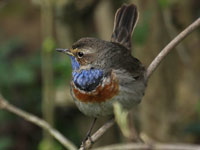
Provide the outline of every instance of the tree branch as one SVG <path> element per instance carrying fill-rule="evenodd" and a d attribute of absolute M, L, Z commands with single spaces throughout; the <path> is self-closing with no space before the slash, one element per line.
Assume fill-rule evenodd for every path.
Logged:
<path fill-rule="evenodd" d="M 178 35 L 163 49 L 161 51 L 152 62 L 147 69 L 145 76 L 145 81 L 147 82 L 152 73 L 153 73 L 158 66 L 161 62 L 174 47 L 175 47 L 187 36 L 200 26 L 200 18 L 199 18 L 195 21 L 183 31 Z"/>
<path fill-rule="evenodd" d="M 143 144 L 131 143 L 127 143 L 125 144 L 119 144 L 111 145 L 103 147 L 101 147 L 93 149 L 94 150 L 148 150 L 146 149 L 151 150 L 199 150 L 200 148 L 200 146 L 196 145 L 186 144 Z"/>
<path fill-rule="evenodd" d="M 0 97 L 0 109 L 3 109 L 15 114 L 36 125 L 44 129 L 58 141 L 67 149 L 72 150 L 77 150 L 76 146 L 70 141 L 66 138 L 58 131 L 52 127 L 45 121 L 44 120 L 37 117 L 18 108 L 14 106 L 7 102 L 4 98 Z"/>

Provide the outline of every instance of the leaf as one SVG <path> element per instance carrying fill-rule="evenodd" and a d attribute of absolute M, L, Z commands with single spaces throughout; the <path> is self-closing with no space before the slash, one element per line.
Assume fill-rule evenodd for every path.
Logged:
<path fill-rule="evenodd" d="M 120 103 L 116 102 L 115 104 L 114 102 L 114 113 L 117 124 L 119 125 L 120 129 L 125 137 L 130 137 L 130 132 L 128 122 L 128 111 L 123 109 Z"/>

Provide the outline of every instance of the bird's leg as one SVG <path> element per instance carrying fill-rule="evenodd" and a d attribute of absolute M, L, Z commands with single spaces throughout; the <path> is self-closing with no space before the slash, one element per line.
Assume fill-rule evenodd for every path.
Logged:
<path fill-rule="evenodd" d="M 85 143 L 88 138 L 92 143 L 91 134 L 92 130 L 94 126 L 97 119 L 96 117 L 95 117 L 86 135 L 83 141 L 82 142 L 83 147 Z"/>

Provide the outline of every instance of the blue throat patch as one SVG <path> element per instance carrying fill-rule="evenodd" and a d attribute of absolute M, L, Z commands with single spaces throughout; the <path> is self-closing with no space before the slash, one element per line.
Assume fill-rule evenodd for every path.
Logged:
<path fill-rule="evenodd" d="M 71 60 L 72 68 L 73 72 L 74 70 L 78 70 L 80 67 L 80 65 L 76 60 L 74 56 L 70 56 Z"/>
<path fill-rule="evenodd" d="M 77 72 L 77 71 L 80 67 L 80 64 L 76 61 L 75 57 L 71 56 L 72 69 L 73 71 L 72 70 L 73 81 L 76 86 L 77 87 L 81 90 L 87 91 L 91 91 L 95 89 L 99 84 L 102 80 L 103 76 L 103 71 L 99 69 L 82 70 Z"/>

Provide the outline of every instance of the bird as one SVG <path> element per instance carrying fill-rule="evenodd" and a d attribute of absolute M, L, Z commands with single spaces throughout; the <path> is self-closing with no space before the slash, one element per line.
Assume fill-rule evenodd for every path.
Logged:
<path fill-rule="evenodd" d="M 75 103 L 80 111 L 84 114 L 95 118 L 93 124 L 98 117 L 112 115 L 113 113 L 113 104 L 116 102 L 120 103 L 123 108 L 129 110 L 140 103 L 145 92 L 146 85 L 144 77 L 146 72 L 144 65 L 136 58 L 131 54 L 132 50 L 131 42 L 132 40 L 132 34 L 138 21 L 139 15 L 137 8 L 135 4 L 124 4 L 115 12 L 114 25 L 113 30 L 110 41 L 107 41 L 96 38 L 90 37 L 83 37 L 73 44 L 71 48 L 68 49 L 62 48 L 55 49 L 59 52 L 62 52 L 68 55 L 71 59 L 72 71 L 71 90 L 71 94 L 73 98 Z M 89 130 L 88 137 L 91 131 Z"/>

